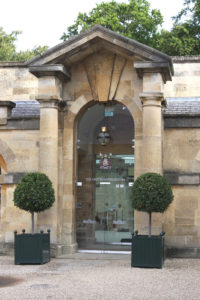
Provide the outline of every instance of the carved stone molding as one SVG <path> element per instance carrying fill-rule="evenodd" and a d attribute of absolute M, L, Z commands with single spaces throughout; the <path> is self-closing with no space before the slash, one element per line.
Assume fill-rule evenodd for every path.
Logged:
<path fill-rule="evenodd" d="M 134 64 L 134 68 L 135 68 L 137 72 L 139 77 L 142 78 L 144 73 L 160 73 L 162 74 L 163 82 L 166 83 L 166 81 L 171 81 L 172 79 L 173 70 L 168 62 L 163 62 L 157 61 L 159 62 L 146 61 L 142 61 L 144 62 L 135 62 Z"/>

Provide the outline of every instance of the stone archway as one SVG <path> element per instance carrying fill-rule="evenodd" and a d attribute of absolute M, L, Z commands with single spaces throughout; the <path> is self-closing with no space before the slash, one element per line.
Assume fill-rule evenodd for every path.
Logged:
<path fill-rule="evenodd" d="M 97 25 L 85 32 L 48 51 L 41 57 L 37 57 L 29 62 L 29 68 L 31 73 L 39 77 L 39 89 L 37 98 L 40 102 L 40 127 L 39 170 L 46 173 L 52 181 L 56 192 L 57 200 L 47 216 L 43 214 L 40 222 L 49 226 L 52 231 L 52 240 L 57 246 L 61 245 L 61 253 L 74 252 L 76 248 L 75 217 L 74 167 L 75 159 L 74 151 L 75 147 L 75 120 L 80 110 L 90 101 L 105 102 L 119 101 L 128 108 L 135 122 L 135 158 L 137 162 L 135 170 L 135 177 L 144 172 L 151 171 L 162 173 L 162 118 L 163 92 L 164 83 L 172 78 L 173 70 L 173 64 L 171 58 L 160 52 L 126 38 Z M 63 113 L 58 110 L 65 102 L 66 108 Z M 139 229 L 141 223 L 138 218 Z"/>
<path fill-rule="evenodd" d="M 62 251 L 70 253 L 74 252 L 77 248 L 76 237 L 76 222 L 75 211 L 76 207 L 75 186 L 75 179 L 74 175 L 76 156 L 75 150 L 76 148 L 76 126 L 78 117 L 91 102 L 83 94 L 75 101 L 68 104 L 68 109 L 64 116 L 63 141 L 63 158 L 62 162 L 63 168 L 63 181 L 62 210 L 62 218 L 60 218 L 60 239 L 61 243 L 64 247 Z M 134 120 L 135 126 L 135 160 L 139 163 L 136 163 L 135 168 L 135 176 L 141 173 L 141 167 L 142 169 L 141 160 L 142 136 L 142 115 L 141 108 L 127 97 L 127 99 L 118 102 L 127 107 L 131 115 Z"/>
<path fill-rule="evenodd" d="M 14 153 L 7 144 L 6 142 L 0 139 L 0 155 L 2 156 L 4 163 L 6 167 L 5 168 L 7 172 L 12 172 L 14 168 L 14 166 L 16 162 L 16 157 Z"/>
<path fill-rule="evenodd" d="M 77 118 L 76 175 L 75 179 L 76 187 L 76 234 L 79 249 L 110 250 L 130 250 L 131 238 L 131 233 L 134 227 L 133 211 L 130 198 L 131 189 L 134 179 L 134 122 L 132 116 L 125 105 L 113 100 L 112 102 L 106 103 L 102 103 L 94 101 L 82 111 L 78 114 Z M 97 137 L 102 127 L 107 127 L 107 131 L 110 135 L 111 139 L 107 145 L 101 145 Z"/>

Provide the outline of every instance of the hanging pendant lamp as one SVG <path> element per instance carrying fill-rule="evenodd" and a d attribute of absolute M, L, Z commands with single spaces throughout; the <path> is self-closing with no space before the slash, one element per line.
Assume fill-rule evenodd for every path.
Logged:
<path fill-rule="evenodd" d="M 105 103 L 104 105 L 104 126 L 101 127 L 101 131 L 99 133 L 97 137 L 97 139 L 100 145 L 105 146 L 109 144 L 111 140 L 111 137 L 108 131 L 108 129 L 106 125 L 105 111 L 106 105 Z"/>
<path fill-rule="evenodd" d="M 106 126 L 102 126 L 104 127 L 101 127 L 101 131 L 99 133 L 97 137 L 97 139 L 100 145 L 104 146 L 109 144 L 111 140 L 111 137 L 108 131 Z"/>

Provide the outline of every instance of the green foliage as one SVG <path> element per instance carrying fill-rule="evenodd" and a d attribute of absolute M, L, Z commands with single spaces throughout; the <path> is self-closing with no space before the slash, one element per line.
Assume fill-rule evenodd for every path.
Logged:
<path fill-rule="evenodd" d="M 14 55 L 16 50 L 15 47 L 14 43 L 17 39 L 18 34 L 20 34 L 20 32 L 18 31 L 14 31 L 10 33 L 12 34 L 6 34 L 6 33 L 1 26 L 0 29 L 0 61 L 6 61 L 13 60 L 13 55 Z"/>
<path fill-rule="evenodd" d="M 37 55 L 40 54 L 48 49 L 48 47 L 46 46 L 40 46 L 36 47 L 31 50 L 21 51 L 17 52 L 16 49 L 15 43 L 17 40 L 18 35 L 22 32 L 16 31 L 14 31 L 9 34 L 8 34 L 4 31 L 2 27 L 0 27 L 0 61 L 24 61 L 28 60 Z"/>
<path fill-rule="evenodd" d="M 192 30 L 191 26 L 189 24 L 185 23 L 180 25 L 175 25 L 171 31 L 171 32 L 163 30 L 161 33 L 160 38 L 157 45 L 157 49 L 172 56 L 176 56 L 195 55 L 199 55 L 200 53 L 200 40 L 196 38 L 195 38 L 193 34 L 191 34 Z"/>
<path fill-rule="evenodd" d="M 173 195 L 172 190 L 170 185 L 165 178 L 160 175 L 156 173 L 145 173 L 137 178 L 132 188 L 132 202 L 133 208 L 137 210 L 142 211 L 149 213 L 154 212 L 164 212 L 172 201 L 173 199 Z"/>
<path fill-rule="evenodd" d="M 150 5 L 148 1 L 144 0 L 129 0 L 129 3 L 119 3 L 114 0 L 110 2 L 102 2 L 101 4 L 97 4 L 95 8 L 88 14 L 84 13 L 79 13 L 75 23 L 67 28 L 67 32 L 62 35 L 61 39 L 65 40 L 70 37 L 76 35 L 94 25 L 97 24 L 101 25 L 116 32 L 150 46 L 155 47 L 158 36 L 158 26 L 162 24 L 163 18 L 159 10 L 154 9 L 150 11 Z"/>
<path fill-rule="evenodd" d="M 183 8 L 174 19 L 173 28 L 169 31 L 161 29 L 163 18 L 159 10 L 152 9 L 151 11 L 149 2 L 146 0 L 129 0 L 129 3 L 119 3 L 114 0 L 110 2 L 103 2 L 99 4 L 88 13 L 79 13 L 78 16 L 73 25 L 68 27 L 66 33 L 64 33 L 61 39 L 65 40 L 72 36 L 76 35 L 96 24 L 101 25 L 125 36 L 136 40 L 149 46 L 157 49 L 169 55 L 175 56 L 178 55 L 200 55 L 200 0 L 185 0 Z"/>
<path fill-rule="evenodd" d="M 185 0 L 183 8 L 174 19 L 173 27 L 171 31 L 167 31 L 163 30 L 158 40 L 157 49 L 170 55 L 200 55 L 200 0 Z"/>
<path fill-rule="evenodd" d="M 46 46 L 38 46 L 36 47 L 35 47 L 31 50 L 22 51 L 16 52 L 13 59 L 15 60 L 13 61 L 26 61 L 32 58 L 33 57 L 37 56 L 37 55 L 42 53 L 46 51 L 49 48 Z"/>
<path fill-rule="evenodd" d="M 200 1 L 198 0 L 185 0 L 183 9 L 179 12 L 177 16 L 173 17 L 175 24 L 179 23 L 183 20 L 187 22 L 189 21 L 198 26 L 200 25 Z"/>
<path fill-rule="evenodd" d="M 28 211 L 32 213 L 35 212 L 40 212 L 51 207 L 55 201 L 54 190 L 52 186 L 52 184 L 48 177 L 44 174 L 35 172 L 36 173 L 27 173 L 21 180 L 14 192 L 14 205 L 24 210 Z"/>

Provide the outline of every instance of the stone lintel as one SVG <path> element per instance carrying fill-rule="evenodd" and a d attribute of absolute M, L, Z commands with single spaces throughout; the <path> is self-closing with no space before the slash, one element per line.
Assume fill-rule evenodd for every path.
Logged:
<path fill-rule="evenodd" d="M 171 81 L 172 79 L 172 71 L 169 63 L 167 62 L 157 61 L 159 62 L 146 61 L 142 61 L 144 62 L 135 62 L 134 64 L 134 68 L 135 68 L 137 72 L 139 77 L 142 78 L 144 73 L 160 73 L 162 74 L 163 82 L 166 83 L 166 81 Z"/>
<path fill-rule="evenodd" d="M 59 64 L 61 65 L 51 65 L 33 66 L 29 67 L 29 71 L 34 75 L 39 78 L 45 76 L 54 76 L 58 78 L 61 82 L 65 82 L 69 80 L 70 80 L 71 76 L 70 74 L 63 65 Z"/>
<path fill-rule="evenodd" d="M 164 173 L 164 177 L 167 179 L 170 184 L 175 185 L 199 185 L 200 183 L 200 174 L 198 173 L 182 173 L 166 171 Z"/>
<path fill-rule="evenodd" d="M 0 182 L 1 186 L 3 184 L 18 184 L 22 177 L 24 177 L 26 173 L 24 172 L 11 172 L 13 173 L 9 173 L 0 175 Z"/>

